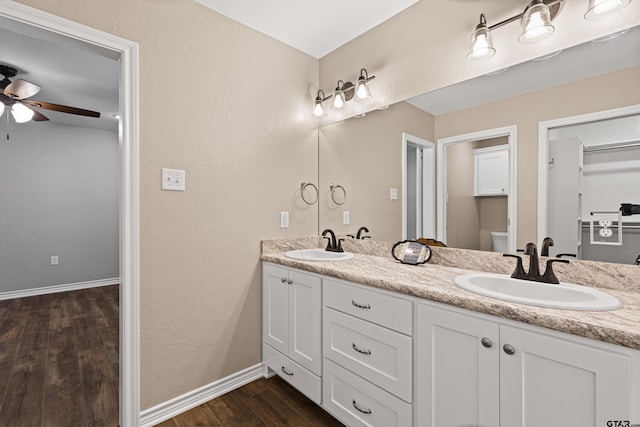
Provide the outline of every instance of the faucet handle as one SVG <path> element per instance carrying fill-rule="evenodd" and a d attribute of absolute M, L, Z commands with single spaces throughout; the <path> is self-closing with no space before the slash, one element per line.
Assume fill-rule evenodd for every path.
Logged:
<path fill-rule="evenodd" d="M 331 238 L 326 236 L 322 236 L 322 238 L 327 240 L 327 246 L 325 250 L 328 251 L 330 251 L 332 247 L 332 245 Z"/>
<path fill-rule="evenodd" d="M 339 241 L 338 242 L 337 247 L 335 251 L 338 252 L 344 252 L 344 250 L 342 246 L 342 242 L 345 240 L 341 238 L 337 240 Z"/>
<path fill-rule="evenodd" d="M 559 284 L 559 281 L 555 275 L 552 267 L 554 262 L 569 263 L 569 260 L 561 259 L 548 259 L 546 265 L 546 269 L 544 274 L 542 277 L 542 282 L 546 283 L 555 284 Z"/>
<path fill-rule="evenodd" d="M 516 268 L 515 269 L 511 276 L 512 278 L 521 279 L 527 279 L 527 275 L 524 269 L 522 259 L 520 256 L 511 254 L 503 254 L 503 257 L 509 257 L 516 258 L 517 260 Z"/>

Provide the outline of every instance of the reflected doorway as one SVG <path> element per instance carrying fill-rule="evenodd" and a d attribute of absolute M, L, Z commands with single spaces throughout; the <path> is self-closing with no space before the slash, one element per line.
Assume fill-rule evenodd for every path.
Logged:
<path fill-rule="evenodd" d="M 402 167 L 403 181 L 403 215 L 403 239 L 435 238 L 436 225 L 435 218 L 435 144 L 417 137 L 403 133 L 403 163 Z"/>

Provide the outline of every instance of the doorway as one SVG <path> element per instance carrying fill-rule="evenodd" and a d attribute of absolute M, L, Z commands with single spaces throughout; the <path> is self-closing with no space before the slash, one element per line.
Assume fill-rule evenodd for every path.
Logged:
<path fill-rule="evenodd" d="M 448 217 L 449 209 L 449 182 L 455 182 L 459 177 L 448 177 L 448 153 L 447 148 L 471 144 L 497 138 L 505 138 L 508 155 L 506 161 L 507 170 L 506 183 L 508 190 L 504 191 L 507 203 L 505 223 L 500 225 L 504 229 L 497 232 L 506 230 L 507 245 L 506 252 L 516 253 L 517 207 L 517 125 L 500 128 L 492 129 L 438 139 L 437 160 L 438 181 L 437 207 L 437 238 L 450 246 L 459 247 L 449 242 L 449 232 L 461 226 Z M 471 174 L 473 180 L 473 166 L 465 166 L 461 169 Z M 478 194 L 475 188 L 470 189 L 471 197 L 477 198 Z M 475 247 L 466 249 L 480 249 L 480 243 Z M 492 237 L 487 230 L 489 242 Z M 463 206 L 463 210 L 472 209 Z M 478 241 L 482 241 L 482 237 L 478 237 Z M 475 199 L 472 204 L 476 205 Z"/>
<path fill-rule="evenodd" d="M 415 239 L 423 237 L 430 238 L 435 238 L 435 148 L 433 143 L 411 135 L 403 133 L 403 158 L 402 170 L 403 175 L 402 216 L 403 239 Z"/>
<path fill-rule="evenodd" d="M 0 7 L 0 27 L 12 31 L 17 31 L 35 38 L 54 41 L 58 43 L 76 48 L 102 52 L 120 61 L 120 120 L 118 134 L 120 153 L 119 259 L 120 270 L 119 323 L 120 348 L 119 361 L 119 399 L 120 423 L 123 427 L 137 426 L 139 421 L 139 234 L 138 189 L 138 47 L 136 43 L 48 14 L 14 2 L 1 2 Z"/>

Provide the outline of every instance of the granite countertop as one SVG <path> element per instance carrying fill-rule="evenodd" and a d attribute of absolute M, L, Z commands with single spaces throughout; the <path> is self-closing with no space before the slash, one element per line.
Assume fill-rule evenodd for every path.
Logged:
<path fill-rule="evenodd" d="M 508 302 L 485 297 L 465 290 L 455 285 L 453 281 L 454 277 L 476 271 L 431 263 L 417 266 L 405 265 L 393 260 L 390 255 L 383 255 L 387 246 L 383 244 L 368 243 L 368 250 L 358 251 L 363 248 L 345 247 L 347 251 L 354 252 L 354 259 L 337 262 L 309 262 L 294 260 L 284 256 L 285 251 L 294 248 L 319 247 L 317 238 L 271 240 L 262 242 L 262 260 L 395 292 L 530 324 L 622 346 L 640 350 L 640 293 L 637 289 L 638 281 L 631 280 L 632 285 L 625 289 L 613 282 L 605 291 L 618 298 L 623 304 L 622 308 L 612 311 L 579 311 L 545 308 Z M 492 266 L 495 272 L 503 273 L 505 268 L 511 268 L 509 263 L 502 267 Z M 557 274 L 563 282 L 563 275 Z M 632 275 L 636 270 L 630 269 Z"/>

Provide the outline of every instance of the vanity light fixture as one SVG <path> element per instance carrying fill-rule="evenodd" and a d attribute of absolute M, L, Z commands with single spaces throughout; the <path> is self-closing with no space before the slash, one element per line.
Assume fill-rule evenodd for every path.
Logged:
<path fill-rule="evenodd" d="M 556 16 L 563 0 L 532 0 L 527 6 L 523 13 L 514 16 L 491 26 L 487 26 L 485 15 L 482 13 L 480 16 L 480 21 L 471 36 L 471 47 L 469 52 L 467 58 L 471 60 L 486 59 L 492 57 L 496 51 L 493 45 L 491 31 L 509 23 L 520 20 L 522 27 L 522 32 L 518 40 L 521 43 L 532 43 L 543 40 L 552 34 L 554 30 L 551 20 Z"/>
<path fill-rule="evenodd" d="M 317 117 L 321 117 L 326 116 L 326 113 L 323 106 L 323 102 L 332 97 L 333 95 L 331 94 L 327 96 L 325 96 L 325 94 L 322 90 L 318 90 L 317 97 L 315 98 L 313 112 L 313 116 Z"/>
<path fill-rule="evenodd" d="M 355 85 L 349 81 L 338 80 L 335 90 L 332 94 L 326 96 L 322 90 L 318 90 L 314 103 L 313 112 L 313 116 L 318 117 L 327 116 L 322 103 L 332 97 L 331 110 L 347 110 L 347 102 L 353 99 L 360 101 L 372 98 L 370 88 L 368 83 L 376 77 L 374 76 L 369 76 L 368 72 L 365 68 L 361 68 L 359 77 Z"/>
<path fill-rule="evenodd" d="M 609 13 L 622 8 L 626 7 L 630 2 L 630 0 L 589 0 L 588 10 L 583 17 L 588 20 L 593 20 L 598 19 L 602 16 Z"/>

